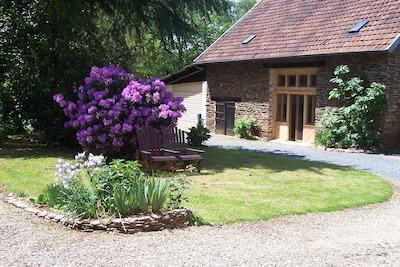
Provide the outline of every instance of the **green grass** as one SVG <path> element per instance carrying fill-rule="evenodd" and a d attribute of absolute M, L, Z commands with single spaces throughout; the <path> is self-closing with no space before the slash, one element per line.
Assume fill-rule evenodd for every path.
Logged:
<path fill-rule="evenodd" d="M 321 163 L 313 162 L 278 156 L 273 156 L 264 154 L 214 148 L 206 148 L 204 164 L 205 168 L 201 175 L 190 177 L 194 184 L 188 193 L 189 201 L 185 206 L 190 209 L 205 222 L 219 223 L 223 224 L 230 223 L 263 220 L 290 214 L 304 214 L 312 212 L 331 211 L 385 201 L 393 194 L 392 186 L 386 181 L 375 175 L 362 171 Z"/>
<path fill-rule="evenodd" d="M 265 154 L 209 147 L 205 147 L 202 174 L 188 174 L 193 183 L 186 195 L 189 199 L 189 203 L 184 203 L 185 207 L 191 209 L 203 222 L 224 224 L 231 223 L 264 220 L 289 214 L 304 214 L 312 212 L 330 211 L 386 201 L 394 193 L 390 183 L 370 173 L 332 165 L 278 156 L 273 156 Z M 0 185 L 6 186 L 7 190 L 20 194 L 31 195 L 39 195 L 46 185 L 54 182 L 55 167 L 58 158 L 73 159 L 76 151 L 52 149 L 16 140 L 10 140 L 1 145 L 0 158 Z"/>
<path fill-rule="evenodd" d="M 75 152 L 71 150 L 53 149 L 20 139 L 9 139 L 4 143 L 0 144 L 0 174 L 0 185 L 5 186 L 8 191 L 23 195 L 39 195 L 47 185 L 55 182 L 55 167 L 59 158 L 73 159 Z"/>

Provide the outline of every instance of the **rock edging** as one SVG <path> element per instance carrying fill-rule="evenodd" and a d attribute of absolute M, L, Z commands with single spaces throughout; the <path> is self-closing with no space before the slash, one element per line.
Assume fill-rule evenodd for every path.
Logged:
<path fill-rule="evenodd" d="M 69 218 L 64 214 L 47 210 L 48 209 L 34 207 L 23 200 L 18 199 L 11 195 L 5 198 L 5 201 L 15 206 L 42 218 L 65 225 L 73 229 L 81 230 L 86 232 L 101 231 L 115 232 L 131 234 L 139 232 L 143 232 L 158 231 L 166 229 L 184 228 L 188 226 L 189 219 L 193 213 L 189 209 L 179 209 L 168 211 L 160 211 L 155 213 L 134 215 L 122 218 L 102 217 L 95 219 L 73 219 Z"/>

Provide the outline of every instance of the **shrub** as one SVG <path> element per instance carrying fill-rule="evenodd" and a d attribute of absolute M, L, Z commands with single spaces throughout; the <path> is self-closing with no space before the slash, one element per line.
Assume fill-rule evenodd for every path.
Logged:
<path fill-rule="evenodd" d="M 136 130 L 146 124 L 161 129 L 177 122 L 185 108 L 182 104 L 183 98 L 179 97 L 174 98 L 172 92 L 166 90 L 165 84 L 155 77 L 149 80 L 141 79 L 137 80 L 134 74 L 128 73 L 121 68 L 110 65 L 104 68 L 92 67 L 89 77 L 85 77 L 84 84 L 73 90 L 77 97 L 77 101 L 66 101 L 62 94 L 55 95 L 54 99 L 63 109 L 65 115 L 70 119 L 65 123 L 65 127 L 71 127 L 77 131 L 76 136 L 79 143 L 85 151 L 90 151 L 107 155 L 112 155 L 125 157 L 132 156 L 136 142 Z"/>
<path fill-rule="evenodd" d="M 36 201 L 36 203 L 41 204 L 46 204 L 49 206 L 59 210 L 62 206 L 64 202 L 66 194 L 67 189 L 63 186 L 59 184 L 51 184 L 53 185 L 48 185 L 44 190 L 42 194 L 39 195 Z"/>
<path fill-rule="evenodd" d="M 80 176 L 67 180 L 68 189 L 64 191 L 60 191 L 64 194 L 63 204 L 61 209 L 66 212 L 67 216 L 74 218 L 94 218 L 98 216 L 97 209 L 98 211 L 98 205 L 97 198 L 94 191 L 92 187 L 87 187 L 84 182 Z"/>
<path fill-rule="evenodd" d="M 350 68 L 346 65 L 336 66 L 334 73 L 337 76 L 330 81 L 338 86 L 329 92 L 329 99 L 337 100 L 343 105 L 339 107 L 327 109 L 324 113 L 321 119 L 321 124 L 323 128 L 322 132 L 316 134 L 316 142 L 327 147 L 346 148 L 360 148 L 365 149 L 378 148 L 382 148 L 382 136 L 379 127 L 379 119 L 387 107 L 387 100 L 384 92 L 385 86 L 376 82 L 372 82 L 369 87 L 366 87 L 363 80 L 359 77 L 348 78 L 344 77 L 350 72 Z"/>
<path fill-rule="evenodd" d="M 253 140 L 254 139 L 257 132 L 257 124 L 255 119 L 251 118 L 247 119 L 243 118 L 239 119 L 235 122 L 234 132 L 236 136 L 240 138 Z"/>
<path fill-rule="evenodd" d="M 171 209 L 173 201 L 181 201 L 183 190 L 178 197 L 175 194 L 178 187 L 172 182 L 164 181 L 160 178 L 151 177 L 147 178 L 144 173 L 140 171 L 140 166 L 137 161 L 114 160 L 108 164 L 103 164 L 105 157 L 89 154 L 88 158 L 85 153 L 78 153 L 73 164 L 67 163 L 61 159 L 57 165 L 56 180 L 56 184 L 47 187 L 41 195 L 37 198 L 37 203 L 46 204 L 53 207 L 61 209 L 67 213 L 70 217 L 79 217 L 84 218 L 100 216 L 104 213 L 125 216 L 133 213 L 144 212 L 157 211 L 164 208 Z"/>
<path fill-rule="evenodd" d="M 13 134 L 19 133 L 18 128 L 18 126 L 16 125 L 14 120 L 10 118 L 6 119 L 4 119 L 0 114 L 0 143 L 6 141 L 8 135 Z M 1 111 L 1 106 L 0 109 Z"/>
<path fill-rule="evenodd" d="M 196 127 L 191 127 L 189 132 L 187 136 L 187 140 L 189 145 L 197 146 L 201 146 L 203 142 L 207 140 L 211 137 L 209 129 L 208 129 L 205 127 L 204 126 L 202 120 L 200 120 Z"/>
<path fill-rule="evenodd" d="M 91 173 L 89 176 L 91 186 L 94 188 L 99 203 L 102 207 L 106 207 L 107 210 L 113 210 L 112 205 L 113 204 L 112 199 L 113 194 L 116 187 L 121 186 L 127 191 L 134 191 L 134 184 L 139 180 L 144 180 L 145 174 L 141 172 L 139 163 L 136 161 L 128 161 L 120 159 L 116 159 L 111 162 L 95 172 Z"/>
<path fill-rule="evenodd" d="M 182 175 L 178 176 L 173 176 L 169 183 L 169 190 L 170 192 L 169 199 L 167 202 L 167 208 L 173 210 L 171 209 L 175 209 L 182 208 L 182 202 L 188 202 L 188 198 L 184 197 L 184 192 L 188 190 L 189 190 L 188 185 L 192 182 L 190 181 L 189 181 L 185 175 Z"/>
<path fill-rule="evenodd" d="M 7 138 L 7 134 L 4 129 L 1 125 L 0 123 L 0 144 L 6 140 Z"/>

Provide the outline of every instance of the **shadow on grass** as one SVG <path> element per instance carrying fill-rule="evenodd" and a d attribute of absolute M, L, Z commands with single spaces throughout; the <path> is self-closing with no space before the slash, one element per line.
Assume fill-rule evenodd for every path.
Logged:
<path fill-rule="evenodd" d="M 76 149 L 58 147 L 54 146 L 50 146 L 38 143 L 34 140 L 30 140 L 19 137 L 15 137 L 11 138 L 7 138 L 4 142 L 0 143 L 0 158 L 22 158 L 26 159 L 39 158 L 51 157 L 68 158 L 73 158 L 76 153 Z"/>
<path fill-rule="evenodd" d="M 345 167 L 327 163 L 306 160 L 304 156 L 288 153 L 283 153 L 279 150 L 277 153 L 271 152 L 258 152 L 237 147 L 231 149 L 216 147 L 204 147 L 205 152 L 203 162 L 204 169 L 214 172 L 222 172 L 227 169 L 242 169 L 246 168 L 251 169 L 264 169 L 273 172 L 280 172 L 285 171 L 294 172 L 300 170 L 308 170 L 320 174 L 324 173 L 323 169 L 342 170 L 342 169 L 351 168 L 351 166 Z"/>
<path fill-rule="evenodd" d="M 262 152 L 258 152 L 246 149 L 239 146 L 230 149 L 226 148 L 204 146 L 200 148 L 206 151 L 203 156 L 202 171 L 200 175 L 205 174 L 222 172 L 227 169 L 242 169 L 246 168 L 253 169 L 263 169 L 274 172 L 308 170 L 319 174 L 323 174 L 323 169 L 332 169 L 337 170 L 345 168 L 327 163 L 309 161 L 304 159 L 304 156 L 293 154 L 282 151 Z M 35 142 L 21 138 L 10 138 L 0 145 L 0 158 L 19 158 L 28 159 L 52 157 L 72 159 L 76 153 L 78 149 L 66 148 L 62 148 L 54 146 L 48 146 Z"/>

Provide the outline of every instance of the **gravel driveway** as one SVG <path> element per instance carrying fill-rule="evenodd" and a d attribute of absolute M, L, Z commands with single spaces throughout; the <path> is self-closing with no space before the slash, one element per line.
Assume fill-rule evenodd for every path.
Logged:
<path fill-rule="evenodd" d="M 396 192 L 390 201 L 380 204 L 328 213 L 319 213 L 297 216 L 287 216 L 266 221 L 217 227 L 206 226 L 168 231 L 145 233 L 130 235 L 103 233 L 86 233 L 70 230 L 24 212 L 0 200 L 0 266 L 7 266 L 400 266 L 400 192 L 399 157 L 394 156 L 354 154 L 320 151 L 310 148 L 271 143 L 266 147 L 259 142 L 246 142 L 231 138 L 214 136 L 207 145 L 221 145 L 253 150 L 256 148 L 265 152 L 314 160 L 314 159 L 369 170 L 391 179 Z M 367 163 L 366 159 L 356 160 L 359 156 L 364 157 L 373 162 Z M 381 163 L 375 162 L 382 157 Z"/>

